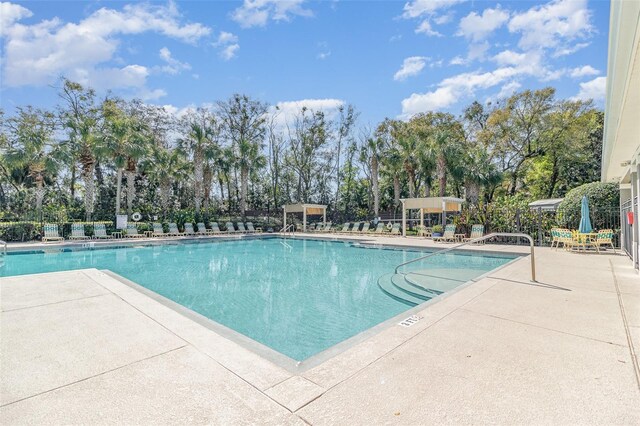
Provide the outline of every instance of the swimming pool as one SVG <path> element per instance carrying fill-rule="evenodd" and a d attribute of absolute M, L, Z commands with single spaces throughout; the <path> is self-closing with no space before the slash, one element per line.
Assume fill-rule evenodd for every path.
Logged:
<path fill-rule="evenodd" d="M 6 276 L 89 268 L 107 269 L 295 360 L 302 361 L 409 309 L 412 305 L 384 291 L 379 284 L 381 278 L 389 275 L 398 264 L 422 256 L 424 251 L 367 246 L 351 242 L 304 239 L 258 238 L 238 240 L 113 248 L 91 250 L 34 252 L 9 254 L 0 270 L 0 276 Z M 467 254 L 450 252 L 415 264 L 411 268 L 423 271 L 422 278 L 430 283 L 439 280 L 446 284 L 445 292 L 511 261 L 516 255 Z"/>

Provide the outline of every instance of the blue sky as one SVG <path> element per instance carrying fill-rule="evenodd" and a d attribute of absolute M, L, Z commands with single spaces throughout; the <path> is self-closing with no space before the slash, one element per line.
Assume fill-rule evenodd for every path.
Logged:
<path fill-rule="evenodd" d="M 126 97 L 142 97 L 146 102 L 165 106 L 178 114 L 188 107 L 206 105 L 240 91 L 291 112 L 303 104 L 330 112 L 343 103 L 352 103 L 361 112 L 360 124 L 374 124 L 386 117 L 405 117 L 428 110 L 448 111 L 457 114 L 473 100 L 490 101 L 519 90 L 554 86 L 562 98 L 594 98 L 597 105 L 602 106 L 605 86 L 609 12 L 609 1 L 557 0 L 546 2 L 510 1 L 503 2 L 444 0 L 376 1 L 302 1 L 246 0 L 242 2 L 157 2 L 55 1 L 3 2 L 0 7 L 0 33 L 2 48 L 1 105 L 9 114 L 16 106 L 28 104 L 51 108 L 58 101 L 54 85 L 60 75 Z"/>

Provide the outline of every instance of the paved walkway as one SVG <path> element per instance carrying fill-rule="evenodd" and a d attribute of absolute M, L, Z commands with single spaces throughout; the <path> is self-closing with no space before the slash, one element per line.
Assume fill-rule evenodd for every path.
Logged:
<path fill-rule="evenodd" d="M 298 373 L 287 371 L 196 321 L 168 307 L 103 272 L 94 269 L 0 279 L 1 321 L 0 423 L 5 424 L 149 424 L 305 424 L 441 424 L 640 424 L 640 377 L 637 368 L 640 345 L 640 281 L 626 257 L 611 255 L 583 255 L 537 249 L 538 284 L 528 282 L 529 259 L 522 259 L 430 305 L 417 314 L 423 319 L 408 328 L 392 325 L 321 364 Z M 427 244 L 417 240 L 395 238 L 395 243 Z"/>

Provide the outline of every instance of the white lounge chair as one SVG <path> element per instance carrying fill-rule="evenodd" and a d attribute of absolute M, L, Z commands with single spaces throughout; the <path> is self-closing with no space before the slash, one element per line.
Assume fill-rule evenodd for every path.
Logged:
<path fill-rule="evenodd" d="M 95 224 L 94 225 L 94 231 L 93 238 L 98 239 L 109 239 L 113 238 L 113 236 L 107 234 L 105 224 L 101 223 L 97 223 Z"/>
<path fill-rule="evenodd" d="M 206 227 L 204 223 L 200 222 L 196 224 L 197 226 L 196 236 L 197 235 L 209 235 L 209 231 Z"/>
<path fill-rule="evenodd" d="M 467 242 L 481 237 L 484 236 L 484 225 L 478 224 L 474 225 L 472 225 L 472 227 L 471 232 L 469 237 L 463 239 L 463 242 Z M 484 241 L 479 242 L 484 244 Z"/>
<path fill-rule="evenodd" d="M 399 235 L 401 234 L 401 230 L 400 225 L 399 223 L 394 223 L 391 229 L 390 234 L 393 235 Z"/>
<path fill-rule="evenodd" d="M 163 227 L 161 223 L 154 223 L 152 224 L 153 228 L 153 231 L 152 236 L 155 237 L 165 237 L 170 235 L 169 233 L 165 233 Z"/>
<path fill-rule="evenodd" d="M 185 235 L 184 233 L 180 232 L 176 223 L 170 223 L 168 224 L 169 230 L 169 235 L 177 236 L 181 236 Z"/>
<path fill-rule="evenodd" d="M 373 232 L 375 234 L 383 234 L 385 231 L 385 226 L 384 222 L 380 221 L 377 225 L 377 226 Z"/>
<path fill-rule="evenodd" d="M 252 222 L 247 222 L 246 227 L 247 225 L 247 231 L 251 233 L 258 233 L 262 232 L 262 229 L 260 228 L 254 228 L 254 226 Z"/>
<path fill-rule="evenodd" d="M 196 233 L 193 227 L 193 224 L 188 222 L 185 222 L 184 227 L 184 234 L 187 235 L 195 235 Z"/>
<path fill-rule="evenodd" d="M 247 233 L 247 231 L 244 225 L 245 224 L 241 222 L 237 222 L 238 233 Z"/>
<path fill-rule="evenodd" d="M 78 239 L 83 240 L 89 239 L 89 237 L 85 235 L 85 232 L 84 225 L 79 223 L 72 223 L 71 226 L 71 234 L 68 239 L 74 240 Z"/>
<path fill-rule="evenodd" d="M 222 233 L 217 222 L 212 222 L 210 223 L 211 229 L 208 231 L 212 234 L 220 234 Z"/>
<path fill-rule="evenodd" d="M 238 231 L 236 231 L 234 226 L 232 222 L 226 222 L 225 226 L 227 234 L 228 233 L 235 233 Z"/>
<path fill-rule="evenodd" d="M 126 232 L 125 237 L 128 238 L 142 238 L 146 237 L 144 235 L 139 233 L 136 225 L 132 223 L 128 223 L 126 228 Z"/>
<path fill-rule="evenodd" d="M 369 233 L 370 224 L 369 222 L 365 222 L 362 227 L 362 228 L 359 232 L 364 234 Z"/>
<path fill-rule="evenodd" d="M 450 224 L 445 226 L 444 234 L 440 237 L 433 237 L 433 241 L 436 242 L 455 242 L 455 237 L 456 225 L 452 224 Z"/>
<path fill-rule="evenodd" d="M 58 224 L 43 224 L 43 232 L 44 234 L 42 238 L 42 242 L 49 242 L 62 241 L 65 239 L 59 235 Z"/>

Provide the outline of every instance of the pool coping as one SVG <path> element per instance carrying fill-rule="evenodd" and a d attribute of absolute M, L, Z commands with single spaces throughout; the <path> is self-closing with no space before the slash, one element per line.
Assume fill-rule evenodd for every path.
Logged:
<path fill-rule="evenodd" d="M 457 286 L 453 289 L 423 302 L 366 329 L 321 351 L 302 361 L 298 361 L 283 354 L 272 348 L 182 305 L 108 269 L 99 269 L 103 273 L 185 317 L 261 357 L 292 374 L 302 374 L 351 349 L 410 317 L 417 314 L 467 288 L 473 284 L 527 256 L 520 253 L 497 250 L 454 250 L 460 254 L 476 255 L 509 255 L 515 257 L 504 264 Z M 394 250 L 405 249 L 413 249 L 417 252 L 424 252 L 435 248 L 412 245 L 398 244 L 381 243 L 375 240 L 350 239 L 348 235 L 326 238 L 315 236 L 301 235 L 287 238 L 310 240 L 352 243 L 371 248 Z M 169 245 L 187 244 L 198 242 L 204 243 L 234 241 L 241 239 L 283 238 L 281 234 L 273 233 L 264 235 L 254 235 L 232 236 L 208 238 L 182 238 Z M 135 240 L 125 245 L 115 243 L 100 245 L 100 249 L 140 246 L 143 241 Z M 167 245 L 165 240 L 156 240 L 144 241 L 152 244 L 145 244 L 145 246 L 156 246 Z M 81 245 L 75 244 L 77 250 L 92 250 Z"/>

